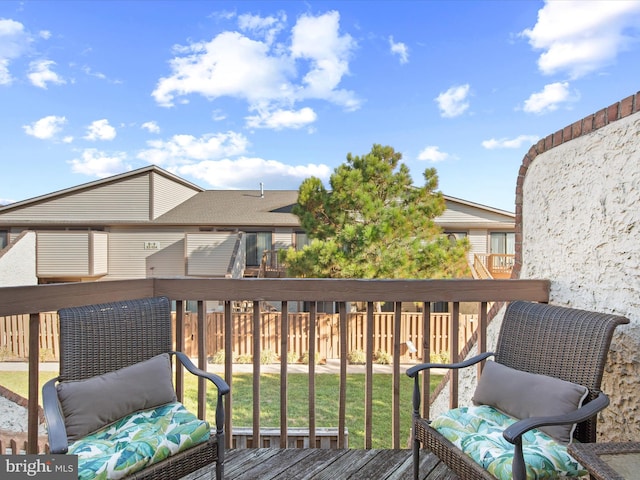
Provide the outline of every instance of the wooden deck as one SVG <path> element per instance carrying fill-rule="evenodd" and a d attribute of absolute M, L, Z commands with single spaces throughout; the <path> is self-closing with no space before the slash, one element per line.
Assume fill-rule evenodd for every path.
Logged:
<path fill-rule="evenodd" d="M 411 451 L 407 449 L 396 450 L 332 449 L 284 449 L 263 448 L 259 449 L 234 449 L 226 451 L 225 464 L 225 480 L 363 480 L 409 480 L 413 478 L 413 468 Z M 430 452 L 422 451 L 421 457 L 420 480 L 455 480 L 459 478 L 454 474 Z M 180 480 L 204 480 L 215 479 L 215 467 L 198 470 Z"/>

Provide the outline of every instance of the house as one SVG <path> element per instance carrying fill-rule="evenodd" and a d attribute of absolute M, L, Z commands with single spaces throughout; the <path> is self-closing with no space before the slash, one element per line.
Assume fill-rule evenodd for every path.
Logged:
<path fill-rule="evenodd" d="M 0 286 L 158 277 L 212 277 L 235 278 L 257 275 L 264 252 L 306 245 L 307 238 L 291 209 L 297 200 L 297 190 L 206 190 L 156 166 L 151 166 L 0 207 Z M 471 244 L 470 263 L 494 254 L 509 275 L 514 251 L 515 214 L 451 197 L 445 196 L 446 210 L 436 221 L 446 233 L 458 238 L 467 237 Z"/>

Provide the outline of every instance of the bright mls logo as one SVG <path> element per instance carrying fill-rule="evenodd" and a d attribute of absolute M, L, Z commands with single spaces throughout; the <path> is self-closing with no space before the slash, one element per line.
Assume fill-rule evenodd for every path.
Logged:
<path fill-rule="evenodd" d="M 77 473 L 78 467 L 78 457 L 75 455 L 0 455 L 0 478 L 4 480 L 44 479 L 53 480 L 75 480 L 79 477 Z"/>

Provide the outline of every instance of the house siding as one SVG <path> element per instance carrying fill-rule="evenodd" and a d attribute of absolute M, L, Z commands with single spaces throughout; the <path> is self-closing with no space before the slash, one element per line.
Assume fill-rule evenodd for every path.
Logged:
<path fill-rule="evenodd" d="M 63 196 L 45 200 L 22 208 L 16 208 L 0 214 L 0 220 L 5 223 L 15 220 L 15 225 L 20 225 L 27 219 L 30 224 L 51 222 L 56 223 L 63 219 L 68 223 L 83 221 L 149 221 L 149 179 L 148 175 L 125 179 L 121 181 L 103 185 L 90 189 Z"/>
<path fill-rule="evenodd" d="M 513 229 L 514 221 L 514 217 L 506 214 L 503 214 L 460 203 L 447 200 L 445 213 L 435 219 L 436 223 L 450 230 L 454 229 L 458 226 L 465 225 L 469 228 L 469 226 L 483 226 L 487 227 L 491 224 L 491 228 L 498 228 Z"/>
<path fill-rule="evenodd" d="M 151 214 L 153 219 L 157 218 L 176 207 L 193 196 L 199 191 L 188 187 L 157 173 L 151 173 L 152 197 L 152 210 Z"/>
<path fill-rule="evenodd" d="M 72 276 L 85 277 L 91 275 L 89 267 L 90 263 L 90 237 L 88 232 L 38 232 L 37 239 L 37 275 L 42 278 L 62 276 Z"/>
<path fill-rule="evenodd" d="M 273 235 L 273 244 L 275 249 L 286 249 L 293 245 L 293 229 L 276 229 Z"/>
<path fill-rule="evenodd" d="M 92 232 L 92 275 L 104 275 L 108 274 L 108 242 L 109 234 L 104 232 Z"/>
<path fill-rule="evenodd" d="M 185 262 L 184 255 L 185 251 L 184 232 L 180 230 L 172 231 L 143 231 L 111 230 L 109 237 L 108 263 L 109 267 L 109 279 L 143 278 L 157 276 L 185 276 Z"/>
<path fill-rule="evenodd" d="M 234 233 L 212 232 L 214 233 L 191 233 L 186 235 L 186 244 L 187 274 L 191 276 L 207 276 L 224 277 L 229 273 L 230 263 L 230 259 L 234 251 L 239 235 Z"/>

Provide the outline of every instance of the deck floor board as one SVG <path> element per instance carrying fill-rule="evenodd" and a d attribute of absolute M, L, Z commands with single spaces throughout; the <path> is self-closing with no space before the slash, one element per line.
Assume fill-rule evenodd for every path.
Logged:
<path fill-rule="evenodd" d="M 413 465 L 411 451 L 406 449 L 397 450 L 329 449 L 284 449 L 263 448 L 259 449 L 232 449 L 225 452 L 225 480 L 413 480 Z M 420 480 L 457 480 L 457 476 L 450 471 L 442 462 L 430 452 L 421 451 Z M 180 480 L 215 480 L 215 468 L 212 464 L 211 468 L 204 468 Z"/>

